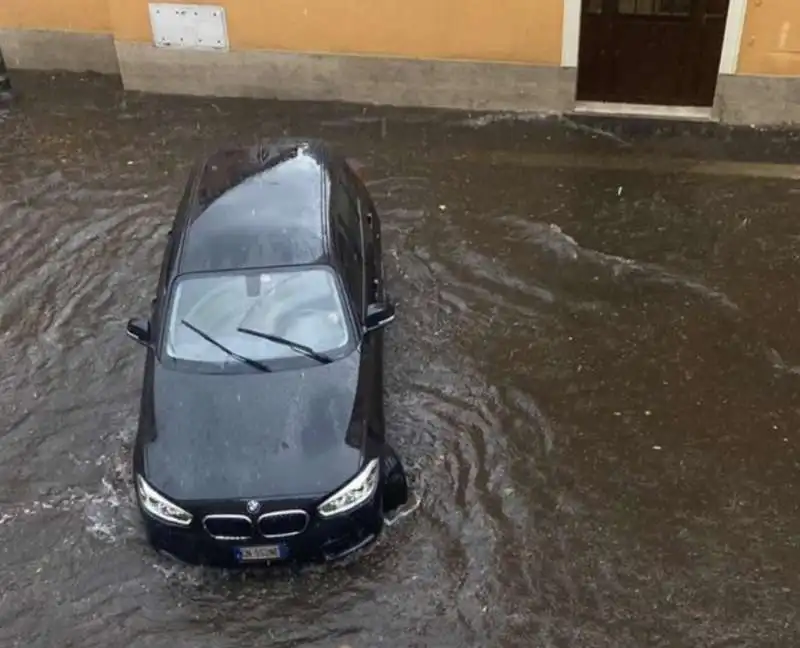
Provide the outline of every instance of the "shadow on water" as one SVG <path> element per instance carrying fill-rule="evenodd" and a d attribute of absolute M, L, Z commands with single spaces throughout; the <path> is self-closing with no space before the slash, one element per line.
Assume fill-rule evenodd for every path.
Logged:
<path fill-rule="evenodd" d="M 800 542 L 796 489 L 800 378 L 800 320 L 795 279 L 800 255 L 797 185 L 785 163 L 796 145 L 792 134 L 722 135 L 574 127 L 555 120 L 516 120 L 442 112 L 124 94 L 106 79 L 22 75 L 23 97 L 0 124 L 0 318 L 5 370 L 0 377 L 0 547 L 0 644 L 11 646 L 419 646 L 789 646 L 798 632 L 798 589 L 793 568 Z M 179 566 L 152 553 L 144 541 L 130 492 L 129 455 L 136 419 L 143 356 L 123 335 L 123 322 L 147 308 L 170 221 L 192 161 L 221 142 L 282 134 L 321 136 L 345 148 L 366 177 L 383 216 L 390 289 L 398 301 L 399 321 L 389 334 L 388 413 L 391 438 L 416 480 L 422 504 L 368 553 L 338 568 L 250 575 Z M 668 159 L 701 155 L 764 165 L 702 174 Z"/>

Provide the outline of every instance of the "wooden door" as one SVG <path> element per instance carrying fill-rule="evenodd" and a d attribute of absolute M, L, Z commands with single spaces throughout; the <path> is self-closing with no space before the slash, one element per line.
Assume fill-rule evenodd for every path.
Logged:
<path fill-rule="evenodd" d="M 577 92 L 577 100 L 663 105 L 712 106 L 715 91 L 728 8 L 728 0 L 583 0 L 580 34 Z"/>

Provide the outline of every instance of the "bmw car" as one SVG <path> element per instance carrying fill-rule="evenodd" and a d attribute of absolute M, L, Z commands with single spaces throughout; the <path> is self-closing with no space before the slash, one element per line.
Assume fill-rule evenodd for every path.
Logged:
<path fill-rule="evenodd" d="M 381 533 L 388 519 L 408 503 L 409 490 L 403 465 L 387 440 L 384 412 L 384 330 L 395 320 L 395 308 L 385 289 L 380 218 L 366 187 L 349 162 L 323 141 L 283 139 L 218 150 L 193 167 L 170 229 L 150 314 L 127 321 L 127 335 L 146 349 L 137 435 L 133 452 L 133 484 L 149 541 L 155 548 L 184 562 L 225 566 L 338 560 L 371 544 Z"/>

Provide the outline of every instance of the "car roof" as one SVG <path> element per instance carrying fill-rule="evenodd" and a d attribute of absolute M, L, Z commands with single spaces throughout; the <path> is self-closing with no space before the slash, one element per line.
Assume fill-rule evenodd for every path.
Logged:
<path fill-rule="evenodd" d="M 217 150 L 196 167 L 192 175 L 183 213 L 176 216 L 182 230 L 176 272 L 220 271 L 240 269 L 325 263 L 327 259 L 327 210 L 332 154 L 327 145 L 317 140 L 285 138 L 262 141 L 254 145 L 231 147 Z"/>

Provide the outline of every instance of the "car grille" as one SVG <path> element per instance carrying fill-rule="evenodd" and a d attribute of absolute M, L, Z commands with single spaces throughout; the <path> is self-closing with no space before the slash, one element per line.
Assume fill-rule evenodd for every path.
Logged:
<path fill-rule="evenodd" d="M 303 532 L 306 528 L 309 522 L 309 516 L 305 511 L 299 510 L 287 510 L 267 513 L 259 517 L 257 524 L 258 529 L 261 535 L 267 538 L 276 538 L 297 535 Z"/>
<path fill-rule="evenodd" d="M 208 515 L 203 520 L 204 529 L 214 538 L 218 540 L 241 540 L 250 539 L 253 534 L 253 526 L 251 520 L 243 515 L 228 514 L 228 515 L 219 514 L 217 515 Z"/>

